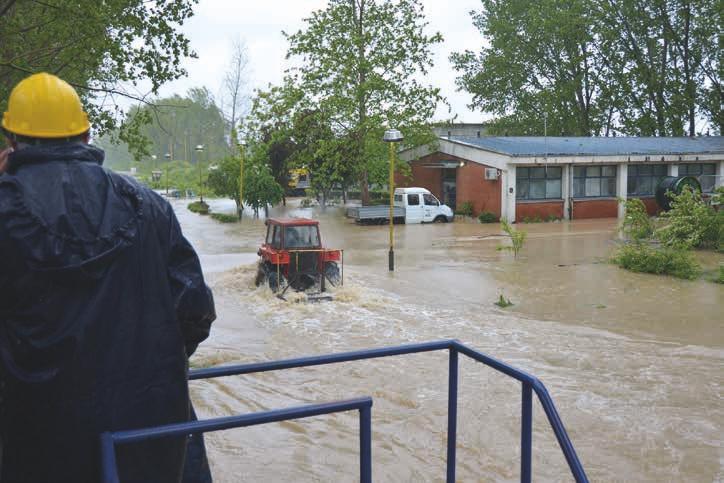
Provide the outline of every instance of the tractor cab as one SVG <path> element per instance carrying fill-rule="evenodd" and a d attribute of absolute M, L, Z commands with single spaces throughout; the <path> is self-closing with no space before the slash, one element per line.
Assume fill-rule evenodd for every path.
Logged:
<path fill-rule="evenodd" d="M 281 299 L 289 288 L 303 292 L 312 289 L 318 289 L 317 294 L 309 294 L 310 298 L 325 293 L 327 281 L 334 286 L 341 285 L 343 280 L 339 265 L 343 260 L 343 250 L 324 248 L 321 241 L 318 220 L 304 218 L 271 218 L 266 221 L 267 230 L 264 242 L 258 250 L 260 258 L 256 279 L 256 286 L 266 283 Z"/>

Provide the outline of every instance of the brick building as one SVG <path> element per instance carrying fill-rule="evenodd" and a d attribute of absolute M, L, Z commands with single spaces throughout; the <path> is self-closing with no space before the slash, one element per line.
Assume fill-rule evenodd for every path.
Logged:
<path fill-rule="evenodd" d="M 458 207 L 467 200 L 472 203 L 476 215 L 486 210 L 511 221 L 540 217 L 544 219 L 550 216 L 567 219 L 621 217 L 622 209 L 616 198 L 638 197 L 642 199 L 650 213 L 656 213 L 655 190 L 659 179 L 665 176 L 691 175 L 698 178 L 705 193 L 724 183 L 724 138 L 719 136 L 690 138 L 634 137 L 508 137 L 440 135 L 437 147 L 423 146 L 402 151 L 399 156 L 410 164 L 411 176 L 398 179 L 398 186 L 414 186 L 425 187 L 451 207 Z"/>

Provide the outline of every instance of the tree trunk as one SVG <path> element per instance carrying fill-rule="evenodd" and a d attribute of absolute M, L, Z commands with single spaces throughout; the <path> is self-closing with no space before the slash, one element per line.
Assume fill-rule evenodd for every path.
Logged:
<path fill-rule="evenodd" d="M 366 168 L 362 173 L 360 180 L 360 188 L 362 205 L 365 206 L 370 204 L 370 200 L 368 180 L 368 174 Z"/>
<path fill-rule="evenodd" d="M 357 17 L 358 41 L 358 63 L 359 69 L 357 90 L 358 94 L 358 109 L 357 150 L 357 163 L 362 165 L 360 184 L 360 188 L 362 205 L 369 205 L 370 201 L 369 195 L 368 178 L 367 168 L 363 164 L 365 163 L 364 154 L 366 114 L 366 101 L 363 87 L 366 81 L 366 72 L 362 67 L 365 61 L 364 26 L 365 0 L 359 1 L 359 12 Z M 356 0 L 352 0 L 353 10 L 356 16 Z"/>

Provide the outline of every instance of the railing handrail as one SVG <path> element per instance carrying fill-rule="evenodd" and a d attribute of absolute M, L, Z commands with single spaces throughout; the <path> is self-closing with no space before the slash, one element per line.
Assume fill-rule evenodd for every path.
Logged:
<path fill-rule="evenodd" d="M 174 436 L 185 436 L 192 434 L 258 425 L 295 419 L 299 419 L 328 414 L 358 410 L 360 414 L 360 482 L 371 483 L 371 409 L 373 402 L 371 397 L 366 396 L 357 398 L 326 403 L 312 404 L 281 409 L 189 422 L 168 424 L 156 427 L 110 432 L 104 432 L 101 436 L 101 457 L 102 479 L 103 483 L 119 483 L 115 453 L 115 445 Z"/>
<path fill-rule="evenodd" d="M 530 483 L 532 476 L 532 395 L 534 391 L 543 408 L 574 478 L 578 483 L 588 483 L 587 477 L 554 404 L 544 384 L 535 376 L 469 347 L 454 339 L 444 340 L 346 352 L 273 361 L 224 366 L 193 370 L 189 372 L 189 380 L 196 380 L 306 367 L 416 353 L 449 350 L 448 422 L 447 453 L 447 483 L 455 483 L 456 466 L 457 404 L 458 382 L 458 354 L 461 353 L 522 383 L 521 428 L 521 482 Z M 246 420 L 261 421 L 254 424 L 285 420 L 283 418 L 264 420 L 266 413 L 255 413 L 246 415 L 177 424 L 161 427 L 102 434 L 103 458 L 113 458 L 113 442 L 126 442 L 173 434 L 188 434 L 243 426 L 223 426 L 232 421 L 238 422 Z M 371 431 L 362 420 L 370 417 L 371 398 L 370 407 L 360 409 L 361 417 L 360 438 L 361 446 L 370 445 Z M 370 481 L 371 475 L 365 475 L 364 470 L 371 459 L 370 454 L 364 454 L 361 448 L 361 481 Z M 303 411 L 308 407 L 291 408 L 291 412 Z M 289 410 L 278 410 L 269 412 L 280 415 Z M 287 412 L 287 419 L 293 419 Z M 339 402 L 327 405 L 343 404 Z"/>

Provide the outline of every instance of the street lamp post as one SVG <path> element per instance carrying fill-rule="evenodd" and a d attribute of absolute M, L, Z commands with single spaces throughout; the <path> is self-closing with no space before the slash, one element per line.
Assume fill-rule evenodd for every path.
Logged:
<path fill-rule="evenodd" d="M 197 164 L 199 176 L 200 203 L 203 203 L 203 190 L 202 175 L 200 155 L 204 150 L 204 145 L 197 145 L 194 150 L 198 153 L 197 158 Z"/>
<path fill-rule="evenodd" d="M 243 214 L 243 194 L 244 172 L 244 154 L 246 143 L 243 139 L 238 144 L 240 152 L 240 170 L 239 193 L 239 220 L 242 220 Z"/>
<path fill-rule="evenodd" d="M 403 141 L 403 135 L 399 130 L 393 129 L 385 130 L 383 140 L 389 144 L 390 169 L 389 174 L 389 201 L 390 205 L 389 210 L 389 252 L 388 257 L 389 267 L 389 271 L 394 271 L 394 174 L 395 152 L 396 148 L 394 144 Z"/>

